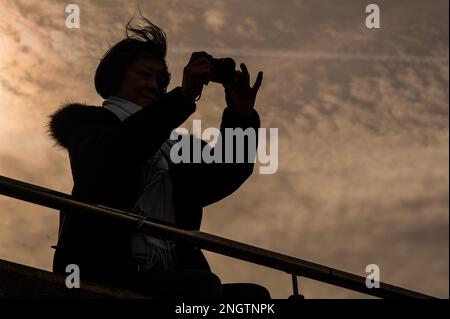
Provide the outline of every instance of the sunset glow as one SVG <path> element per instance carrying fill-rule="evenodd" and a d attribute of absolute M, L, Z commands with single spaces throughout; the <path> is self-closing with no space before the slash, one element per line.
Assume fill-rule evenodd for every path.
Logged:
<path fill-rule="evenodd" d="M 248 65 L 253 82 L 258 71 L 264 71 L 264 79 L 256 103 L 263 127 L 278 129 L 279 166 L 275 175 L 259 175 L 257 170 L 237 192 L 219 203 L 206 207 L 201 230 L 363 275 L 367 264 L 380 265 L 382 280 L 443 298 L 449 297 L 448 193 L 449 189 L 449 120 L 448 1 L 399 0 L 383 2 L 381 29 L 366 29 L 364 3 L 359 0 L 333 1 L 289 1 L 231 0 L 155 1 L 79 0 L 81 22 L 79 30 L 65 27 L 65 1 L 41 0 L 0 0 L 0 174 L 28 181 L 68 193 L 72 191 L 72 178 L 67 151 L 55 147 L 47 132 L 48 117 L 63 104 L 77 102 L 100 106 L 102 102 L 93 85 L 96 67 L 106 49 L 123 38 L 125 22 L 138 14 L 137 6 L 153 22 L 166 30 L 169 44 L 168 63 L 172 76 L 170 88 L 181 85 L 183 69 L 193 50 L 205 50 L 217 57 L 231 56 Z M 0 196 L 0 258 L 49 270 L 57 236 L 58 214 L 54 211 Z M 286 274 L 257 267 L 207 252 L 212 268 L 224 282 L 256 282 L 268 287 L 276 299 L 291 295 L 290 277 Z M 191 128 L 193 119 L 201 119 L 205 127 L 218 127 L 226 103 L 222 86 L 210 82 L 185 127 Z M 310 298 L 361 298 L 360 294 L 306 280 L 300 283 L 304 294 Z"/>

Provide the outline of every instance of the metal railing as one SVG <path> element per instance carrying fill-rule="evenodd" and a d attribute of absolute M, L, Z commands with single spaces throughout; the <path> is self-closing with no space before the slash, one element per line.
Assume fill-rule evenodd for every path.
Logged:
<path fill-rule="evenodd" d="M 100 205 L 92 205 L 75 200 L 70 195 L 10 178 L 0 176 L 0 194 L 58 210 L 67 209 L 84 214 L 94 214 L 116 219 L 129 224 L 141 224 L 143 228 L 150 230 L 155 234 L 186 241 L 202 249 L 282 271 L 292 275 L 294 294 L 298 296 L 297 276 L 305 277 L 332 285 L 348 289 L 369 295 L 382 298 L 435 298 L 435 297 L 381 282 L 379 288 L 367 288 L 366 283 L 366 278 L 361 276 L 346 272 L 340 270 L 257 247 L 199 231 L 191 231 L 165 225 L 147 220 L 143 222 L 137 216 L 124 211 Z"/>

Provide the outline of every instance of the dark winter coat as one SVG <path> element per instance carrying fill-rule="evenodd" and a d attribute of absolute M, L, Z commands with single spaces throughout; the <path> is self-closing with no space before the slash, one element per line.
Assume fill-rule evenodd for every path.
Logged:
<path fill-rule="evenodd" d="M 50 121 L 50 133 L 57 143 L 68 151 L 74 184 L 72 194 L 75 199 L 93 204 L 98 204 L 120 209 L 132 207 L 138 197 L 138 185 L 140 168 L 160 147 L 170 136 L 171 131 L 181 125 L 196 109 L 195 103 L 185 100 L 181 94 L 179 87 L 165 95 L 153 105 L 142 109 L 122 122 L 110 111 L 102 107 L 74 104 L 66 105 L 53 114 Z M 61 211 L 59 237 L 54 258 L 54 272 L 64 273 L 68 264 L 79 264 L 81 274 L 86 278 L 111 280 L 126 267 L 130 248 L 130 233 L 135 229 L 104 217 L 87 216 L 74 211 Z M 234 192 L 253 172 L 253 163 L 234 164 L 204 163 L 193 164 L 181 163 L 177 164 L 171 163 L 170 170 L 174 192 L 174 204 L 176 227 L 191 230 L 200 230 L 203 207 L 220 200 Z M 187 244 L 177 243 L 180 269 L 210 269 L 200 249 Z M 230 109 L 226 108 L 222 118 L 221 129 L 240 127 L 244 129 L 248 127 L 259 128 L 260 122 L 256 110 L 249 118 L 237 118 Z"/>

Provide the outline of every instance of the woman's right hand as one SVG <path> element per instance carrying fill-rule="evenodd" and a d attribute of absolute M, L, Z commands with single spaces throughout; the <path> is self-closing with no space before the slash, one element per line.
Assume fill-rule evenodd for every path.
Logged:
<path fill-rule="evenodd" d="M 182 94 L 187 98 L 193 101 L 197 99 L 201 95 L 202 91 L 204 85 L 207 85 L 212 78 L 213 74 L 213 67 L 210 61 L 213 57 L 205 52 L 194 52 L 191 56 L 189 63 L 185 67 L 183 71 L 182 87 L 181 88 Z"/>

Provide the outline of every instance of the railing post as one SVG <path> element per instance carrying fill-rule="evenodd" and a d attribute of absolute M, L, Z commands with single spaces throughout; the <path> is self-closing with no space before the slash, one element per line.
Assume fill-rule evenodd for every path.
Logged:
<path fill-rule="evenodd" d="M 297 275 L 295 274 L 291 274 L 292 278 L 293 290 L 293 295 L 292 295 L 287 299 L 292 299 L 290 300 L 297 299 L 305 299 L 304 295 L 300 294 L 299 293 L 298 284 Z"/>

